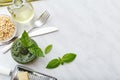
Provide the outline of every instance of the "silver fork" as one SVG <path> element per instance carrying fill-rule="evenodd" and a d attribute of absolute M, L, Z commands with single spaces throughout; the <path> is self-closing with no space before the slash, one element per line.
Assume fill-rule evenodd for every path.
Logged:
<path fill-rule="evenodd" d="M 28 32 L 31 32 L 33 29 L 38 28 L 45 24 L 48 19 L 50 15 L 48 11 L 44 11 L 36 21 L 34 21 L 33 26 Z"/>
<path fill-rule="evenodd" d="M 32 25 L 29 25 L 33 27 L 27 32 L 30 33 L 33 29 L 38 28 L 44 25 L 48 19 L 50 15 L 48 11 L 47 10 L 43 12 L 38 19 L 34 21 Z M 3 46 L 9 44 L 15 40 L 15 39 L 19 37 L 17 36 L 14 37 L 14 38 L 7 42 L 2 42 L 1 41 L 0 46 Z"/>

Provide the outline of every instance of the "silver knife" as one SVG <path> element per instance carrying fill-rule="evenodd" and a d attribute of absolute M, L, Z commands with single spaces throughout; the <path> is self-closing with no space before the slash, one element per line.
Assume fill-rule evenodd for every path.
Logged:
<path fill-rule="evenodd" d="M 41 28 L 34 31 L 30 33 L 28 33 L 30 37 L 34 37 L 35 36 L 47 34 L 53 32 L 58 31 L 58 28 L 54 27 L 43 27 L 45 28 Z M 4 54 L 8 52 L 10 49 L 13 43 L 12 41 L 11 43 L 7 45 L 3 48 L 0 50 L 0 52 Z M 22 36 L 17 37 L 20 38 Z"/>

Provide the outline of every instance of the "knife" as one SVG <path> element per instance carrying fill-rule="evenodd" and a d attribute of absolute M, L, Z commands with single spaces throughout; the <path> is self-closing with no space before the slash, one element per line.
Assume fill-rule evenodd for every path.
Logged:
<path fill-rule="evenodd" d="M 30 33 L 28 33 L 30 37 L 38 36 L 50 33 L 57 31 L 58 31 L 58 28 L 54 27 L 43 27 L 45 28 L 41 28 L 34 31 Z M 14 41 L 12 42 L 4 47 L 5 48 L 2 48 L 0 52 L 4 54 L 8 52 L 10 49 Z M 20 38 L 22 36 L 20 35 L 18 38 Z"/>

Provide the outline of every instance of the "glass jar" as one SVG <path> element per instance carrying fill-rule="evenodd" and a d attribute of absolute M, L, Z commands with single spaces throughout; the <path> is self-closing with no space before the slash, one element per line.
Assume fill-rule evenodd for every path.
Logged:
<path fill-rule="evenodd" d="M 7 7 L 8 10 L 15 21 L 21 23 L 29 23 L 29 21 L 31 21 L 34 15 L 34 9 L 31 3 L 30 2 L 26 2 L 26 0 L 13 0 L 13 4 Z"/>

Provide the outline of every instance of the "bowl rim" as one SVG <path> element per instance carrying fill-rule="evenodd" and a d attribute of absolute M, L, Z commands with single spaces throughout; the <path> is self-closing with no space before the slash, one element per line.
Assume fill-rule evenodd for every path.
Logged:
<path fill-rule="evenodd" d="M 1 41 L 0 42 L 0 43 L 4 43 L 9 41 L 14 38 L 17 32 L 17 27 L 15 22 L 10 15 L 4 14 L 0 14 L 0 16 L 5 16 L 9 17 L 9 18 L 11 21 L 15 26 L 14 25 L 15 29 L 14 34 L 9 38 L 5 40 Z"/>

